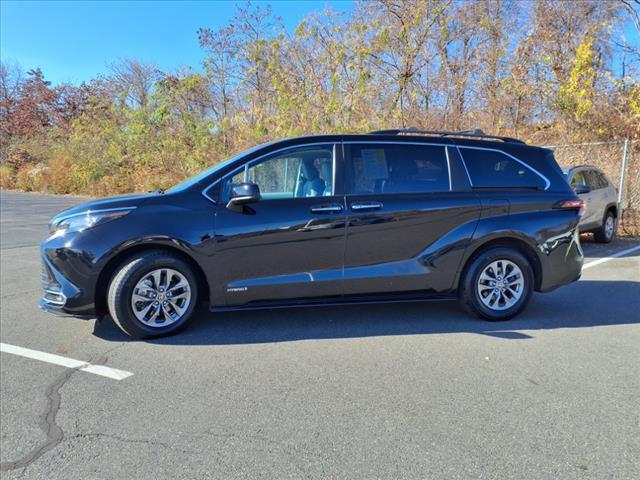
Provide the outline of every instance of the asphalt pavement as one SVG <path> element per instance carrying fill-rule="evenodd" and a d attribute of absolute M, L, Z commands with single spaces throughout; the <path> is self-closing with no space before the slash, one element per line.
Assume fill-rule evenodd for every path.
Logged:
<path fill-rule="evenodd" d="M 121 370 L 133 374 L 121 380 L 10 353 L 0 353 L 0 478 L 5 479 L 83 479 L 390 478 L 640 479 L 640 249 L 612 258 L 640 244 L 637 240 L 618 240 L 604 247 L 584 238 L 587 266 L 580 281 L 547 294 L 536 294 L 524 314 L 506 323 L 488 323 L 464 315 L 454 302 L 329 307 L 216 314 L 201 311 L 190 328 L 180 335 L 153 341 L 130 341 L 108 319 L 101 322 L 54 317 L 39 311 L 40 269 L 37 244 L 45 235 L 49 217 L 83 199 L 0 191 L 1 214 L 0 257 L 0 343 Z"/>

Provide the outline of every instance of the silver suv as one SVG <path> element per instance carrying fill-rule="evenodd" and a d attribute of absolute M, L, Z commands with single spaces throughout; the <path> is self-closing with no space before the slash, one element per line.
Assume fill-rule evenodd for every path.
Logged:
<path fill-rule="evenodd" d="M 580 232 L 593 232 L 596 241 L 602 243 L 608 243 L 612 241 L 616 233 L 618 217 L 617 190 L 603 172 L 595 167 L 589 166 L 579 166 L 564 170 L 568 182 L 575 192 L 585 203 L 586 211 L 579 224 Z"/>

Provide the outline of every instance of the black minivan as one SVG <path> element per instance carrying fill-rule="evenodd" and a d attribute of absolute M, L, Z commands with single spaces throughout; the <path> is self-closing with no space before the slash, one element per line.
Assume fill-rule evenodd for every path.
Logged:
<path fill-rule="evenodd" d="M 407 301 L 458 296 L 463 309 L 488 320 L 507 320 L 523 310 L 534 291 L 544 292 L 579 279 L 583 260 L 577 228 L 584 205 L 568 185 L 550 150 L 525 144 L 515 138 L 487 136 L 481 132 L 438 132 L 403 129 L 359 134 L 306 136 L 260 145 L 164 192 L 91 201 L 56 215 L 50 223 L 50 237 L 41 244 L 44 295 L 40 306 L 53 313 L 87 317 L 109 314 L 128 335 L 143 338 L 171 334 L 187 324 L 199 302 L 206 302 L 211 311 L 336 303 Z"/>

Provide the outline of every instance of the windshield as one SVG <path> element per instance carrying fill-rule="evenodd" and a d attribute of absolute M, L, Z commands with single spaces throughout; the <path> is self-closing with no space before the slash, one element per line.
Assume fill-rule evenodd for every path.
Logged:
<path fill-rule="evenodd" d="M 174 186 L 167 190 L 168 193 L 173 193 L 185 190 L 200 182 L 209 176 L 222 169 L 244 156 L 250 154 L 267 144 L 262 144 L 244 151 L 222 162 L 217 164 L 190 178 Z"/>

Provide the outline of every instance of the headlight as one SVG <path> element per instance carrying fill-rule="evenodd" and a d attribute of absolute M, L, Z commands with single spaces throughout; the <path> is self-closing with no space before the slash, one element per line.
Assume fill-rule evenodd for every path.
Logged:
<path fill-rule="evenodd" d="M 120 218 L 127 214 L 136 207 L 129 207 L 127 208 L 111 209 L 107 210 L 89 211 L 79 213 L 60 218 L 56 218 L 50 223 L 49 228 L 50 234 L 55 235 L 62 235 L 63 233 L 76 231 L 80 232 L 101 224 Z"/>

